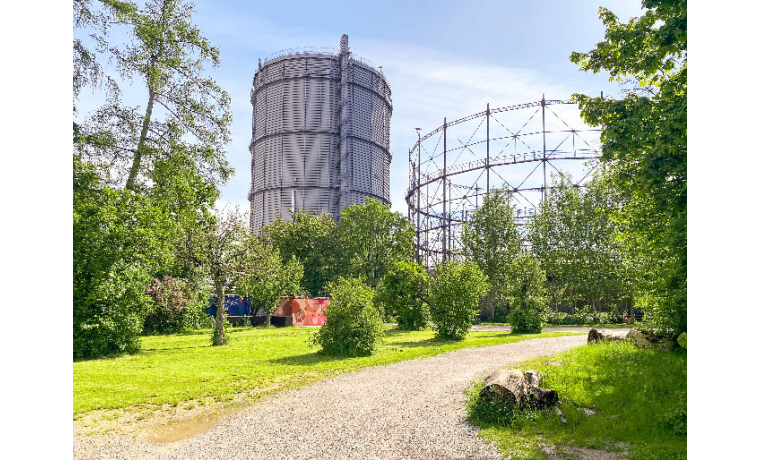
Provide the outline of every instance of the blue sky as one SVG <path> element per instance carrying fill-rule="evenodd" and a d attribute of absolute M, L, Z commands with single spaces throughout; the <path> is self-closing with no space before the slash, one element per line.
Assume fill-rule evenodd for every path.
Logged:
<path fill-rule="evenodd" d="M 222 189 L 221 206 L 233 204 L 246 211 L 250 177 L 250 155 L 247 148 L 251 137 L 251 107 L 249 99 L 252 79 L 258 60 L 283 49 L 305 46 L 338 48 L 340 35 L 347 32 L 352 51 L 380 66 L 391 84 L 394 109 L 391 121 L 391 191 L 392 209 L 406 215 L 407 154 L 416 141 L 416 126 L 425 133 L 441 125 L 445 116 L 450 120 L 483 110 L 486 104 L 497 107 L 539 100 L 544 92 L 549 99 L 566 99 L 576 92 L 591 94 L 617 94 L 618 86 L 608 82 L 608 75 L 582 73 L 568 58 L 572 51 L 589 51 L 603 36 L 604 29 L 597 16 L 600 3 L 624 19 L 641 14 L 640 2 L 636 0 L 520 1 L 318 1 L 213 1 L 198 0 L 194 21 L 212 44 L 220 48 L 222 65 L 208 71 L 232 97 L 233 122 L 227 156 L 237 173 Z M 82 115 L 102 102 L 99 95 L 83 91 L 78 106 Z M 124 90 L 125 103 L 145 106 L 144 90 L 140 87 Z"/>

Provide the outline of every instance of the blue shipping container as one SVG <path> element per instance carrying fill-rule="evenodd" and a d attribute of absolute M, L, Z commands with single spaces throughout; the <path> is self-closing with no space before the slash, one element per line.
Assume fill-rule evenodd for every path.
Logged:
<path fill-rule="evenodd" d="M 236 294 L 225 294 L 225 300 L 224 304 L 227 309 L 227 316 L 250 316 L 250 298 L 243 298 Z M 212 296 L 209 300 L 210 306 L 205 310 L 208 315 L 212 317 L 216 317 L 216 310 L 217 306 L 216 301 L 216 296 Z"/>

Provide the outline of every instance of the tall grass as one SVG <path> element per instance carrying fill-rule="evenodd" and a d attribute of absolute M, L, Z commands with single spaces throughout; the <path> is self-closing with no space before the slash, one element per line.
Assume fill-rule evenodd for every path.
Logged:
<path fill-rule="evenodd" d="M 531 412 L 508 415 L 495 413 L 476 396 L 483 383 L 475 384 L 470 391 L 468 406 L 471 420 L 484 428 L 484 435 L 498 440 L 505 455 L 512 454 L 514 458 L 546 458 L 539 448 L 542 444 L 567 445 L 613 451 L 627 451 L 627 456 L 632 459 L 667 458 L 686 458 L 686 352 L 667 353 L 637 348 L 628 342 L 612 342 L 588 345 L 560 354 L 549 359 L 532 360 L 520 364 L 521 370 L 536 369 L 542 376 L 541 386 L 556 389 L 561 399 L 561 410 L 567 421 L 566 426 L 555 411 Z M 589 409 L 595 412 L 589 415 Z"/>

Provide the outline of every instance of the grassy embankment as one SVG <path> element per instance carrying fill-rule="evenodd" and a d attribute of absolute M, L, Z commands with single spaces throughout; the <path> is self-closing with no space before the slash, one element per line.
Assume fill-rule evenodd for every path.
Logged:
<path fill-rule="evenodd" d="M 323 378 L 368 367 L 434 355 L 466 347 L 493 345 L 540 337 L 556 337 L 567 333 L 549 333 L 538 335 L 515 336 L 499 331 L 470 332 L 466 340 L 459 342 L 435 340 L 433 331 L 406 332 L 388 330 L 382 345 L 373 356 L 357 358 L 333 358 L 321 355 L 307 343 L 315 330 L 307 328 L 249 328 L 233 328 L 230 332 L 230 345 L 211 348 L 209 331 L 180 335 L 151 336 L 142 338 L 143 350 L 135 355 L 73 362 L 73 410 L 75 416 L 96 409 L 115 409 L 166 404 L 177 405 L 183 402 L 203 398 L 212 398 L 216 401 L 226 401 L 239 394 L 248 393 L 252 400 L 262 395 L 316 381 Z"/>
<path fill-rule="evenodd" d="M 522 413 L 514 416 L 510 427 L 499 426 L 482 421 L 477 410 L 491 410 L 482 405 L 476 410 L 476 393 L 482 386 L 482 382 L 476 383 L 470 391 L 469 407 L 472 421 L 482 427 L 481 435 L 497 442 L 500 450 L 505 457 L 535 459 L 551 458 L 542 449 L 550 451 L 554 449 L 559 458 L 574 458 L 574 447 L 585 448 L 617 453 L 621 458 L 642 459 L 686 458 L 686 387 L 687 365 L 686 353 L 683 349 L 670 353 L 636 348 L 631 342 L 613 342 L 580 347 L 552 357 L 523 362 L 518 366 L 521 370 L 536 369 L 542 376 L 541 387 L 557 389 L 561 402 L 561 410 L 567 421 L 566 426 L 554 410 Z"/>

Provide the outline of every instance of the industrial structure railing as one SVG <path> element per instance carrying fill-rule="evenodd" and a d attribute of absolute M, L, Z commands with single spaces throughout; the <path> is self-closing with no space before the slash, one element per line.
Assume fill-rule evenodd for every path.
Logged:
<path fill-rule="evenodd" d="M 515 217 L 524 235 L 526 222 L 534 215 L 550 184 L 550 174 L 572 176 L 574 185 L 581 186 L 590 176 L 600 155 L 599 130 L 590 128 L 582 121 L 576 104 L 569 100 L 548 100 L 543 97 L 538 101 L 491 109 L 488 103 L 486 110 L 449 122 L 444 117 L 443 124 L 423 136 L 418 128 L 418 141 L 409 151 L 409 181 L 406 200 L 409 211 L 408 216 L 416 229 L 415 248 L 418 261 L 430 269 L 456 254 L 461 247 L 461 229 L 491 189 L 504 187 L 510 192 L 516 209 Z"/>

